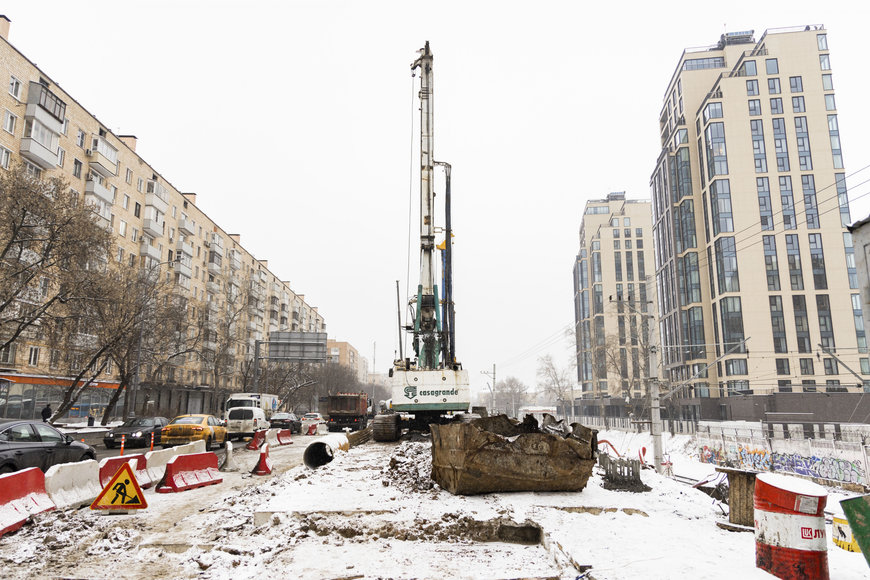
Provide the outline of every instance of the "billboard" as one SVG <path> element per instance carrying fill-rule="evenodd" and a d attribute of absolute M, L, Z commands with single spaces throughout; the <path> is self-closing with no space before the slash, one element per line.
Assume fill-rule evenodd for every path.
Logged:
<path fill-rule="evenodd" d="M 325 362 L 327 354 L 327 333 L 301 332 L 271 332 L 267 343 L 268 349 L 267 359 L 292 362 Z"/>

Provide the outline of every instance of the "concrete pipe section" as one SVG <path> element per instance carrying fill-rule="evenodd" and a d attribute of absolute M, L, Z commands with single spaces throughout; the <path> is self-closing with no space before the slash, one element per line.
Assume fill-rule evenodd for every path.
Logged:
<path fill-rule="evenodd" d="M 347 436 L 343 434 L 332 434 L 308 445 L 303 454 L 303 461 L 306 466 L 313 469 L 327 464 L 333 460 L 335 452 L 340 450 L 346 452 L 349 448 L 349 442 Z"/>

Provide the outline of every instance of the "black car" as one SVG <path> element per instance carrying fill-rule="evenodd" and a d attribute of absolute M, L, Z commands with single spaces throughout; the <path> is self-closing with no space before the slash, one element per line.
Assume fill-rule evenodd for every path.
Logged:
<path fill-rule="evenodd" d="M 62 433 L 47 423 L 29 420 L 0 420 L 0 473 L 7 473 L 27 468 L 38 467 L 44 472 L 54 464 L 83 461 L 96 458 L 94 447 L 75 440 L 70 436 Z"/>
<path fill-rule="evenodd" d="M 282 412 L 280 413 L 274 413 L 269 420 L 270 426 L 273 428 L 286 429 L 290 429 L 292 433 L 301 434 L 301 422 L 294 413 L 286 413 Z"/>
<path fill-rule="evenodd" d="M 126 420 L 122 425 L 114 428 L 107 432 L 103 440 L 107 449 L 112 449 L 121 444 L 122 434 L 125 438 L 125 446 L 150 446 L 152 432 L 154 435 L 154 442 L 155 446 L 160 445 L 160 437 L 161 429 L 169 423 L 168 419 L 164 417 L 139 417 Z"/>

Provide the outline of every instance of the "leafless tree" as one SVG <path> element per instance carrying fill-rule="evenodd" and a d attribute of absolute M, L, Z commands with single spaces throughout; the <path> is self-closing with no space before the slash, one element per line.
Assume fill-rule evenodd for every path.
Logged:
<path fill-rule="evenodd" d="M 572 415 L 574 390 L 574 383 L 569 368 L 562 368 L 557 366 L 550 355 L 546 355 L 539 358 L 537 372 L 538 386 L 548 398 L 555 401 L 557 405 L 562 407 L 563 413 L 567 416 Z"/>
<path fill-rule="evenodd" d="M 49 314 L 56 305 L 70 297 L 87 294 L 89 285 L 93 282 L 92 271 L 106 261 L 112 242 L 111 232 L 100 225 L 98 215 L 70 190 L 68 183 L 57 178 L 43 180 L 31 175 L 19 165 L 0 175 L 0 348 L 6 348 Z"/>
<path fill-rule="evenodd" d="M 509 376 L 504 380 L 497 383 L 494 395 L 495 405 L 494 411 L 498 410 L 502 411 L 511 416 L 516 417 L 519 408 L 526 404 L 529 399 L 528 386 L 520 380 L 513 376 Z"/>

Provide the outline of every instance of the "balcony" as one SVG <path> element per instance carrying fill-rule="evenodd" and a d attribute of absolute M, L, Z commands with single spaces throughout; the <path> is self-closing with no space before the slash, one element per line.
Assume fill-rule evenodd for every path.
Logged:
<path fill-rule="evenodd" d="M 219 261 L 209 261 L 207 265 L 209 273 L 215 275 L 221 275 L 221 265 Z"/>
<path fill-rule="evenodd" d="M 56 166 L 58 160 L 56 151 L 48 148 L 33 137 L 26 137 L 21 140 L 20 154 L 33 163 L 44 169 L 50 169 Z"/>
<path fill-rule="evenodd" d="M 37 119 L 55 133 L 61 134 L 65 113 L 66 104 L 61 100 L 44 85 L 40 83 L 31 81 L 29 86 L 26 111 L 25 116 Z"/>
<path fill-rule="evenodd" d="M 177 252 L 185 254 L 188 256 L 193 257 L 193 245 L 182 240 L 179 240 L 176 245 Z"/>
<path fill-rule="evenodd" d="M 219 310 L 219 308 L 217 302 L 213 300 L 209 301 L 208 301 L 206 306 L 208 311 L 211 313 L 216 314 Z"/>
<path fill-rule="evenodd" d="M 154 180 L 149 180 L 146 183 L 145 206 L 154 206 L 160 213 L 165 215 L 169 209 L 167 190 L 158 182 Z"/>
<path fill-rule="evenodd" d="M 177 229 L 183 234 L 187 236 L 191 236 L 195 235 L 195 227 L 193 221 L 189 219 L 182 218 L 177 220 Z"/>
<path fill-rule="evenodd" d="M 255 320 L 249 320 L 246 326 L 247 330 L 251 331 L 255 331 L 258 329 L 259 325 L 257 321 Z"/>
<path fill-rule="evenodd" d="M 221 289 L 221 287 L 219 283 L 212 281 L 208 281 L 206 287 L 207 285 L 207 291 L 212 294 L 216 294 L 220 293 Z"/>
<path fill-rule="evenodd" d="M 263 312 L 261 308 L 258 304 L 254 303 L 248 305 L 247 311 L 250 316 L 259 318 L 262 317 Z"/>
<path fill-rule="evenodd" d="M 230 257 L 229 264 L 231 269 L 235 271 L 241 269 L 241 260 L 234 254 L 233 253 Z"/>
<path fill-rule="evenodd" d="M 206 340 L 204 341 L 203 342 L 203 348 L 208 351 L 215 352 L 217 349 L 217 343 L 211 340 Z"/>
<path fill-rule="evenodd" d="M 117 149 L 113 146 L 103 137 L 98 135 L 93 135 L 91 142 L 91 148 L 87 150 L 90 164 L 90 169 L 98 173 L 104 177 L 110 177 L 115 175 L 117 171 Z"/>
<path fill-rule="evenodd" d="M 164 222 L 155 219 L 145 218 L 143 221 L 143 232 L 148 235 L 154 238 L 158 238 L 163 236 L 164 228 Z"/>
<path fill-rule="evenodd" d="M 90 205 L 95 214 L 101 218 L 101 225 L 105 227 L 111 227 L 111 209 L 110 204 L 108 204 L 102 199 L 90 193 L 86 193 L 84 200 L 86 205 Z"/>
<path fill-rule="evenodd" d="M 88 194 L 96 196 L 100 198 L 108 204 L 114 204 L 114 195 L 110 190 L 98 181 L 94 179 L 87 179 L 85 187 L 85 194 Z"/>
<path fill-rule="evenodd" d="M 170 262 L 170 267 L 177 273 L 189 279 L 192 277 L 192 271 L 191 266 L 182 262 L 178 261 Z"/>
<path fill-rule="evenodd" d="M 161 252 L 159 248 L 151 245 L 147 241 L 143 241 L 140 245 L 140 250 L 139 255 L 149 257 L 159 262 L 161 259 Z"/>

